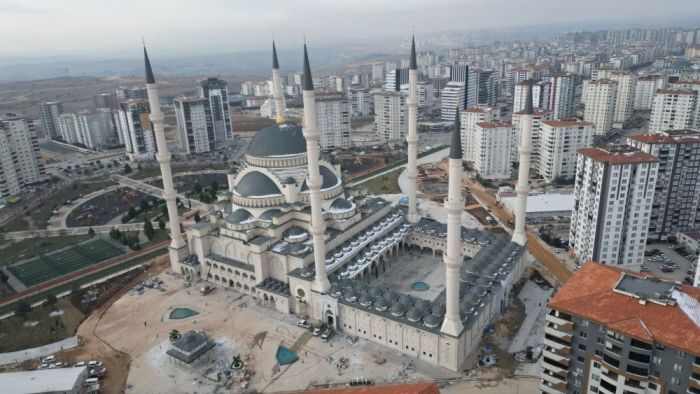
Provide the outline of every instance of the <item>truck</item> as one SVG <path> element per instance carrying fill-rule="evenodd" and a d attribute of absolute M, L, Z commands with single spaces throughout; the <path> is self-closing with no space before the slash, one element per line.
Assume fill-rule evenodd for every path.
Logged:
<path fill-rule="evenodd" d="M 206 295 L 212 292 L 215 288 L 214 286 L 210 285 L 205 285 L 205 286 L 200 288 L 200 291 L 201 295 Z"/>

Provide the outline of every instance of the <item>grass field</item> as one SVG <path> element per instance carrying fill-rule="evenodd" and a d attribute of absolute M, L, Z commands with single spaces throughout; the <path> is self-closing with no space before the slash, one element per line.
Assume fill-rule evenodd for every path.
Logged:
<path fill-rule="evenodd" d="M 15 276 L 19 280 L 28 287 L 30 287 L 38 284 L 117 256 L 124 252 L 106 241 L 99 239 L 91 241 L 86 242 L 65 250 L 46 255 L 41 255 L 37 258 L 17 266 L 11 266 L 8 268 Z"/>
<path fill-rule="evenodd" d="M 66 299 L 60 299 L 53 307 L 45 306 L 38 307 L 29 312 L 26 317 L 14 316 L 0 320 L 0 333 L 12 333 L 11 341 L 4 337 L 0 342 L 0 352 L 10 352 L 40 346 L 73 336 L 77 328 L 84 318 L 83 314 Z M 54 311 L 61 313 L 52 317 L 48 314 Z"/>
<path fill-rule="evenodd" d="M 44 229 L 47 227 L 47 223 L 52 213 L 53 207 L 62 205 L 67 200 L 73 200 L 83 195 L 91 193 L 95 191 L 104 189 L 111 186 L 117 185 L 117 183 L 109 181 L 98 181 L 100 182 L 84 183 L 77 184 L 76 188 L 69 187 L 45 199 L 40 207 L 31 213 L 35 226 L 40 229 Z"/>
<path fill-rule="evenodd" d="M 403 170 L 402 168 L 390 172 L 384 175 L 377 177 L 365 182 L 365 186 L 367 187 L 368 193 L 373 194 L 392 194 L 401 193 L 398 183 L 399 176 Z"/>
<path fill-rule="evenodd" d="M 42 238 L 27 239 L 8 245 L 0 250 L 0 267 L 22 260 L 38 256 L 40 254 L 48 254 L 54 251 L 89 239 L 90 235 L 67 235 L 63 236 Z"/>

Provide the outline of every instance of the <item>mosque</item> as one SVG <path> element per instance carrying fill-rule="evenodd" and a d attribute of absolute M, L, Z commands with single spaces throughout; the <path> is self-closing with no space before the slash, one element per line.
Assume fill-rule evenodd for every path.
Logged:
<path fill-rule="evenodd" d="M 303 315 L 343 331 L 450 370 L 460 370 L 470 352 L 476 348 L 486 325 L 505 310 L 512 285 L 521 277 L 526 261 L 523 209 L 516 217 L 516 229 L 513 236 L 462 227 L 460 220 L 464 205 L 461 182 L 462 162 L 460 130 L 455 128 L 449 155 L 449 190 L 445 205 L 447 212 L 447 224 L 421 216 L 416 208 L 417 74 L 415 46 L 413 41 L 410 59 L 408 109 L 408 207 L 394 206 L 384 199 L 343 185 L 340 166 L 331 158 L 320 154 L 314 90 L 307 49 L 304 44 L 303 87 L 303 126 L 286 121 L 277 53 L 273 43 L 273 94 L 278 122 L 260 130 L 249 145 L 241 171 L 229 177 L 229 190 L 220 192 L 211 212 L 200 222 L 186 228 L 183 237 L 176 214 L 170 217 L 171 240 L 170 253 L 172 271 L 193 280 L 204 280 L 251 296 L 262 305 L 284 313 Z M 435 297 L 428 299 L 380 286 L 374 282 L 402 264 L 401 256 L 409 250 L 441 254 L 445 265 L 435 264 L 435 270 L 445 270 L 445 288 Z M 175 195 L 157 88 L 147 53 L 144 48 L 148 94 L 152 110 L 151 116 L 164 183 L 164 197 L 171 213 L 175 213 Z M 528 163 L 531 120 L 523 122 L 523 141 L 519 149 L 522 163 Z M 527 194 L 527 172 L 521 172 L 516 191 L 525 201 Z M 531 93 L 525 108 L 532 115 Z"/>

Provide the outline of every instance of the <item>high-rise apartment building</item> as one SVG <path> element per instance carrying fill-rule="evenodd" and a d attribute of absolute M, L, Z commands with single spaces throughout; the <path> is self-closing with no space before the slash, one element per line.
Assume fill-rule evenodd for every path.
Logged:
<path fill-rule="evenodd" d="M 532 143 L 532 151 L 530 155 L 531 159 L 531 169 L 538 171 L 539 165 L 540 136 L 541 128 L 541 122 L 554 119 L 552 118 L 553 111 L 548 109 L 535 108 L 533 112 L 532 131 L 531 137 Z M 512 121 L 515 135 L 514 140 L 515 141 L 513 149 L 512 156 L 514 162 L 519 162 L 518 143 L 521 139 L 521 123 L 524 116 L 528 116 L 523 110 L 512 114 Z"/>
<path fill-rule="evenodd" d="M 564 73 L 545 77 L 543 81 L 549 83 L 549 96 L 547 106 L 542 108 L 547 108 L 553 110 L 553 119 L 561 119 L 574 117 L 573 104 L 577 74 L 569 73 Z"/>
<path fill-rule="evenodd" d="M 584 265 L 557 293 L 549 302 L 545 321 L 543 358 L 541 362 L 540 389 L 541 393 L 642 393 L 647 394 L 700 393 L 700 328 L 697 311 L 700 300 L 700 292 L 696 288 L 646 274 L 639 274 L 592 262 Z"/>
<path fill-rule="evenodd" d="M 541 81 L 536 83 L 532 84 L 532 96 L 533 106 L 537 108 L 549 109 L 549 101 L 551 84 L 548 82 Z M 530 85 L 527 81 L 515 84 L 513 98 L 513 112 L 519 112 L 524 109 L 526 98 L 526 86 Z"/>
<path fill-rule="evenodd" d="M 633 109 L 638 110 L 651 110 L 655 93 L 657 90 L 665 88 L 665 77 L 658 75 L 649 75 L 647 76 L 639 77 L 636 84 L 634 101 L 633 105 Z"/>
<path fill-rule="evenodd" d="M 433 105 L 434 90 L 434 86 L 432 83 L 425 81 L 417 81 L 417 91 L 419 100 L 418 104 L 420 107 L 431 106 Z M 405 84 L 401 86 L 401 91 L 407 95 L 408 95 L 409 91 L 409 84 Z"/>
<path fill-rule="evenodd" d="M 372 94 L 368 88 L 365 88 L 359 85 L 350 85 L 347 90 L 347 96 L 351 106 L 351 114 L 353 117 L 373 115 L 373 98 Z"/>
<path fill-rule="evenodd" d="M 400 92 L 392 91 L 380 91 L 374 93 L 375 130 L 377 138 L 383 143 L 401 144 L 404 142 L 408 127 L 406 104 L 406 95 Z"/>
<path fill-rule="evenodd" d="M 629 144 L 645 152 L 656 156 L 659 160 L 658 173 L 649 224 L 648 239 L 660 240 L 665 239 L 669 236 L 675 236 L 678 231 L 687 231 L 700 227 L 700 216 L 698 212 L 700 197 L 700 131 L 694 130 L 670 130 L 651 134 L 637 135 L 629 137 Z"/>
<path fill-rule="evenodd" d="M 105 93 L 101 93 L 95 96 L 94 101 L 95 99 L 95 104 L 96 108 L 102 108 L 117 109 L 118 105 L 118 99 L 114 93 L 107 92 Z"/>
<path fill-rule="evenodd" d="M 44 133 L 44 137 L 51 139 L 56 139 L 61 135 L 60 128 L 60 123 L 59 116 L 64 112 L 62 103 L 57 101 L 52 101 L 48 102 L 40 103 L 41 120 Z"/>
<path fill-rule="evenodd" d="M 208 100 L 210 108 L 212 122 L 214 129 L 214 139 L 217 145 L 233 139 L 233 133 L 228 90 L 227 83 L 221 79 L 215 78 L 208 78 L 200 82 L 200 96 Z"/>
<path fill-rule="evenodd" d="M 11 196 L 20 194 L 22 187 L 45 180 L 45 170 L 40 158 L 38 141 L 32 121 L 21 118 L 9 117 L 0 119 L 0 199 L 4 200 Z"/>
<path fill-rule="evenodd" d="M 613 125 L 620 128 L 631 118 L 633 109 L 637 78 L 636 74 L 630 72 L 616 71 L 612 71 L 609 79 L 618 83 L 616 91 L 615 108 L 613 118 Z"/>
<path fill-rule="evenodd" d="M 575 259 L 581 263 L 592 260 L 606 264 L 619 265 L 632 269 L 639 269 L 643 262 L 648 229 L 659 165 L 659 158 L 628 145 L 579 149 L 574 190 L 574 205 L 572 211 L 569 241 Z"/>
<path fill-rule="evenodd" d="M 402 85 L 408 84 L 408 68 L 394 68 L 387 72 L 385 78 L 385 84 L 384 89 L 390 91 L 400 91 Z"/>
<path fill-rule="evenodd" d="M 476 92 L 477 96 L 476 101 L 476 105 L 485 106 L 493 106 L 496 104 L 497 94 L 496 96 L 497 88 L 497 73 L 493 70 L 476 69 L 478 70 L 474 70 L 477 78 L 477 87 Z"/>
<path fill-rule="evenodd" d="M 457 111 L 461 111 L 465 109 L 465 82 L 448 82 L 442 92 L 441 105 L 441 119 L 444 121 L 454 121 Z"/>
<path fill-rule="evenodd" d="M 118 87 L 115 91 L 118 100 L 131 99 L 135 99 L 148 100 L 148 95 L 147 90 L 145 86 L 135 86 L 130 88 L 124 87 Z"/>
<path fill-rule="evenodd" d="M 695 91 L 687 89 L 663 89 L 656 92 L 654 96 L 649 124 L 649 132 L 656 132 L 666 130 L 676 130 L 692 128 L 695 122 L 695 117 L 697 109 L 698 93 Z"/>
<path fill-rule="evenodd" d="M 589 80 L 585 87 L 585 103 L 584 120 L 588 121 L 594 124 L 594 131 L 596 135 L 604 135 L 612 129 L 617 93 L 618 82 L 606 79 L 599 80 Z"/>
<path fill-rule="evenodd" d="M 564 119 L 562 120 L 555 120 L 541 121 L 538 146 L 539 152 L 538 156 L 539 164 L 537 168 L 538 172 L 548 184 L 558 179 L 573 179 L 576 174 L 577 150 L 592 145 L 593 123 L 574 119 Z"/>
<path fill-rule="evenodd" d="M 213 152 L 215 149 L 215 135 L 210 104 L 206 98 L 202 97 L 194 98 L 179 98 L 174 101 L 175 105 L 175 112 L 180 140 L 180 146 L 182 150 L 188 154 L 195 154 Z"/>
<path fill-rule="evenodd" d="M 474 151 L 475 141 L 475 128 L 477 123 L 488 122 L 492 122 L 498 120 L 500 116 L 499 110 L 491 107 L 475 107 L 464 110 L 460 115 L 461 143 L 462 143 L 463 159 L 466 161 L 475 161 Z"/>
<path fill-rule="evenodd" d="M 350 121 L 352 109 L 348 97 L 345 93 L 335 92 L 316 92 L 315 98 L 316 104 L 317 123 L 320 134 L 320 142 L 321 149 L 348 149 L 351 145 L 351 128 Z"/>
<path fill-rule="evenodd" d="M 144 160 L 153 160 L 156 150 L 154 136 L 149 116 L 150 114 L 150 106 L 148 100 L 133 99 L 120 102 L 118 113 L 117 131 L 122 133 L 126 152 L 129 159 L 133 161 Z"/>
<path fill-rule="evenodd" d="M 480 122 L 475 125 L 474 130 L 473 165 L 475 170 L 481 178 L 490 179 L 507 179 L 511 177 L 512 163 L 511 156 L 514 132 L 512 123 L 502 122 Z"/>

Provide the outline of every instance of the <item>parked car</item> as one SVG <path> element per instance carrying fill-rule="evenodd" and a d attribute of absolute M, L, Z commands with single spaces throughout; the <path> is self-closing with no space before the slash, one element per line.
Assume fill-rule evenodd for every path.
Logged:
<path fill-rule="evenodd" d="M 101 361 L 97 360 L 93 360 L 89 361 L 88 364 L 87 364 L 89 368 L 95 368 L 102 367 L 103 365 Z"/>
<path fill-rule="evenodd" d="M 319 336 L 321 332 L 320 328 L 318 327 L 314 327 L 312 334 L 314 336 Z"/>
<path fill-rule="evenodd" d="M 89 376 L 92 377 L 100 379 L 104 378 L 104 377 L 106 374 L 106 368 L 102 367 L 98 367 L 100 368 L 91 369 L 89 372 Z"/>
<path fill-rule="evenodd" d="M 77 363 L 73 366 L 76 367 L 84 367 L 88 364 L 84 361 L 81 361 Z"/>
<path fill-rule="evenodd" d="M 321 335 L 321 338 L 324 340 L 328 340 L 332 335 L 333 331 L 332 327 L 329 327 L 325 329 Z"/>
<path fill-rule="evenodd" d="M 308 329 L 312 327 L 305 319 L 301 319 L 297 321 L 297 326 L 302 327 Z"/>

